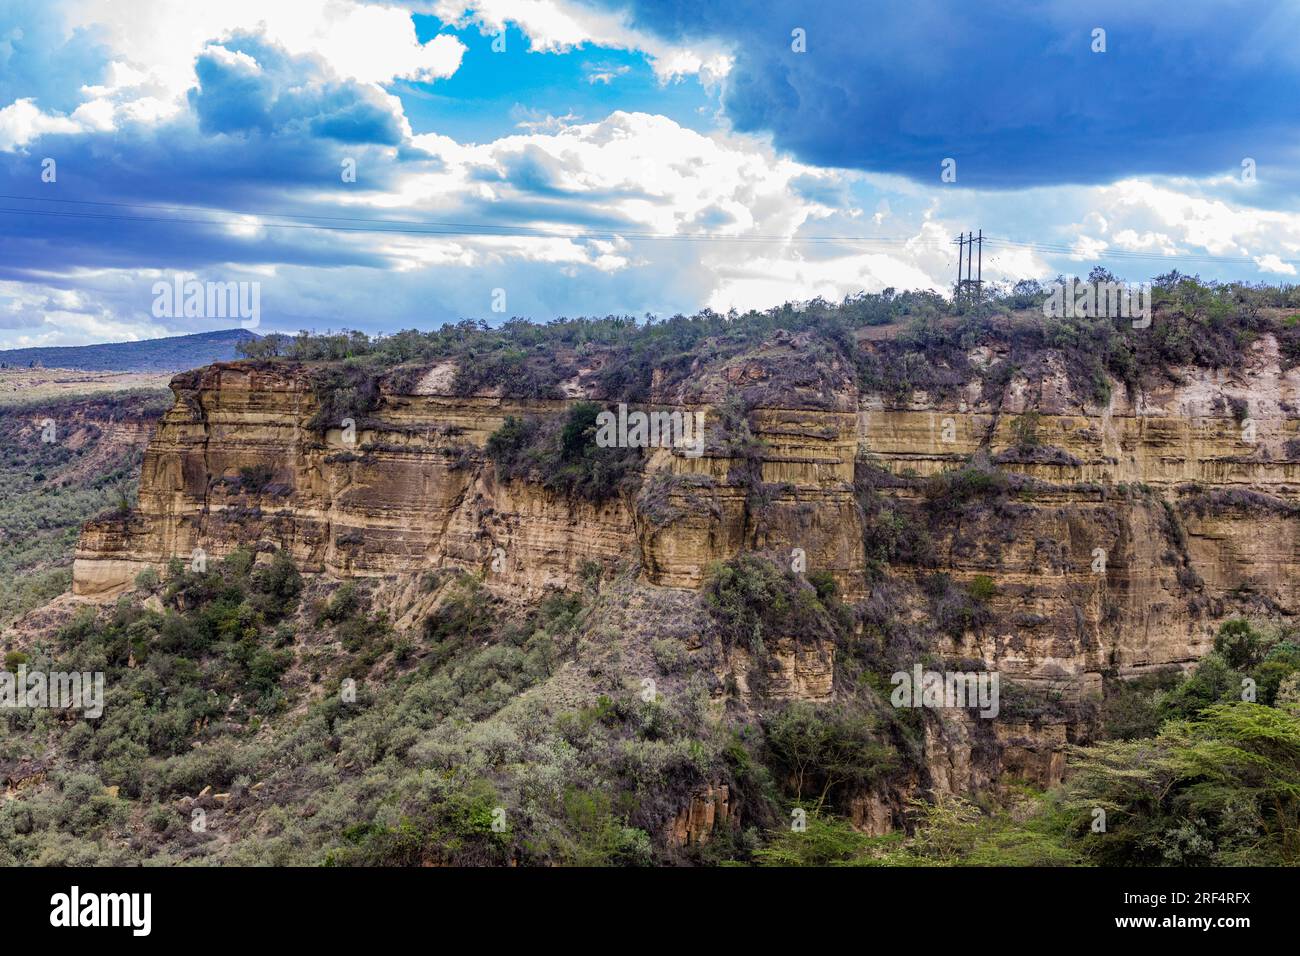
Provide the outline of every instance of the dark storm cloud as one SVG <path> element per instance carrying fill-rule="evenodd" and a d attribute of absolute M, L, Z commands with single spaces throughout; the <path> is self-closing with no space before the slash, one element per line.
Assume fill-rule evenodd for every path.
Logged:
<path fill-rule="evenodd" d="M 633 0 L 636 25 L 676 41 L 715 37 L 731 42 L 737 63 L 726 82 L 725 109 L 741 131 L 771 131 L 776 144 L 808 163 L 903 174 L 922 182 L 938 183 L 943 158 L 958 160 L 958 186 L 1011 187 L 1060 183 L 1099 183 L 1134 174 L 1200 175 L 1237 169 L 1245 156 L 1276 169 L 1300 157 L 1300 125 L 1293 110 L 1300 99 L 1300 4 L 1264 0 L 1224 4 L 1206 0 L 1148 0 L 1142 3 L 1027 2 L 963 3 L 934 0 L 880 4 L 755 0 L 703 4 L 687 0 Z M 1093 53 L 1093 29 L 1105 29 L 1105 53 Z M 795 29 L 806 31 L 806 53 L 792 51 Z"/>

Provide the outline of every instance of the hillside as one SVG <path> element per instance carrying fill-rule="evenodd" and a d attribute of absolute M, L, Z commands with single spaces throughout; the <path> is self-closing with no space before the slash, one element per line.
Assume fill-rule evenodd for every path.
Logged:
<path fill-rule="evenodd" d="M 142 463 L 138 505 L 86 523 L 77 546 L 73 593 L 4 634 L 5 652 L 42 665 L 108 670 L 104 719 L 91 723 L 9 713 L 0 766 L 13 797 L 0 811 L 0 859 L 19 863 L 576 864 L 1296 864 L 1300 781 L 1300 568 L 1300 352 L 1293 290 L 1208 286 L 1176 275 L 1159 284 L 1150 329 L 1104 319 L 1044 319 L 1033 288 L 962 311 L 932 294 L 891 294 L 729 317 L 706 314 L 646 326 L 615 318 L 488 329 L 471 323 L 371 340 L 355 335 L 260 339 L 253 359 L 182 373 Z M 703 414 L 698 446 L 605 447 L 597 438 L 601 414 L 622 405 Z M 993 706 L 911 704 L 896 695 L 897 678 L 926 670 L 1001 681 Z"/>
<path fill-rule="evenodd" d="M 13 618 L 65 592 L 71 584 L 73 551 L 81 523 L 110 509 L 130 507 L 138 487 L 140 465 L 152 428 L 167 406 L 165 390 L 121 387 L 118 375 L 101 382 L 78 377 L 74 387 L 94 394 L 60 393 L 34 398 L 30 387 L 13 394 L 0 392 L 5 415 L 0 416 L 0 629 L 9 624 Z M 41 440 L 47 424 L 52 441 Z M 0 384 L 12 373 L 1 372 Z"/>
<path fill-rule="evenodd" d="M 236 346 L 241 342 L 258 337 L 256 333 L 243 329 L 222 330 L 140 341 L 77 346 L 43 347 L 0 350 L 0 366 L 28 367 L 34 365 L 46 368 L 145 373 L 172 373 L 238 357 Z"/>

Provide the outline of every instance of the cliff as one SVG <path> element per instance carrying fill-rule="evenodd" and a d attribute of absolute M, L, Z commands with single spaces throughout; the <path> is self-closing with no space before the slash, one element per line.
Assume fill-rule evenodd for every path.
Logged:
<path fill-rule="evenodd" d="M 700 458 L 667 448 L 648 449 L 640 488 L 598 502 L 571 497 L 526 480 L 501 481 L 485 447 L 509 417 L 555 418 L 583 400 L 608 401 L 594 363 L 563 382 L 563 398 L 521 399 L 490 389 L 455 395 L 455 368 L 434 365 L 399 388 L 386 378 L 374 407 L 356 416 L 354 436 L 342 420 L 323 422 L 313 365 L 291 362 L 223 362 L 173 379 L 174 404 L 161 421 L 145 456 L 137 511 L 85 525 L 76 554 L 74 592 L 86 598 L 110 597 L 129 586 L 138 572 L 202 550 L 217 557 L 241 545 L 284 548 L 303 569 L 334 577 L 401 577 L 443 568 L 482 573 L 493 592 L 519 601 L 578 584 L 588 564 L 635 569 L 642 589 L 698 589 L 711 563 L 754 550 L 830 575 L 843 599 L 860 607 L 860 639 L 878 641 L 886 660 L 902 661 L 894 633 L 910 633 L 919 652 L 976 661 L 1010 679 L 1081 702 L 1099 696 L 1102 677 L 1191 664 L 1208 650 L 1216 624 L 1233 613 L 1293 614 L 1298 602 L 1296 494 L 1300 477 L 1300 372 L 1286 368 L 1273 335 L 1255 338 L 1237 369 L 1176 368 L 1161 382 L 1134 391 L 1111 378 L 1104 401 L 1074 385 L 1061 356 L 1047 348 L 992 387 L 975 374 L 940 395 L 914 389 L 905 400 L 861 387 L 857 376 L 809 336 L 779 332 L 739 355 L 693 365 L 688 387 L 657 376 L 649 405 L 704 412 L 710 437 Z M 980 728 L 961 718 L 927 727 L 929 785 L 941 791 L 977 788 L 1003 770 L 1048 784 L 1061 779 L 1063 746 L 1088 734 L 1078 716 L 1022 719 L 1010 712 L 995 729 L 1000 764 L 980 766 Z M 775 636 L 773 697 L 827 700 L 838 694 L 833 644 L 792 634 Z M 926 539 L 923 548 L 879 547 L 883 528 L 906 525 Z M 984 371 L 1006 356 L 995 341 L 969 350 L 961 367 Z M 879 795 L 863 795 L 859 824 L 887 829 Z M 748 695 L 742 652 L 724 663 Z M 953 617 L 954 596 L 976 592 L 981 598 Z M 966 469 L 983 482 L 972 490 L 950 478 Z M 873 625 L 885 605 L 893 629 Z"/>

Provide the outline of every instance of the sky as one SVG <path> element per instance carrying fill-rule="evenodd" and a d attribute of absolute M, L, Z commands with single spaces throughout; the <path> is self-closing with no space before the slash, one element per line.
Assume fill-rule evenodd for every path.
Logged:
<path fill-rule="evenodd" d="M 227 328 L 393 331 L 459 320 L 723 312 L 896 288 L 949 291 L 957 270 L 957 234 L 983 230 L 983 278 L 1000 282 L 1085 273 L 1097 263 L 1134 282 L 1176 269 L 1208 279 L 1295 283 L 1300 249 L 1300 0 L 1143 0 L 859 3 L 776 0 L 417 0 L 3 0 L 0 4 L 0 348 L 124 341 Z M 257 292 L 257 308 L 233 321 L 200 295 L 192 309 L 162 289 L 230 283 Z"/>

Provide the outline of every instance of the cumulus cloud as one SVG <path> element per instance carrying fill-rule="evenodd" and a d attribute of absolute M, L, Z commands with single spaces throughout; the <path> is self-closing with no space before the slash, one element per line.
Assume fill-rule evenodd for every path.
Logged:
<path fill-rule="evenodd" d="M 155 123 L 177 116 L 197 90 L 203 97 L 196 103 L 206 132 L 263 127 L 296 118 L 312 124 L 322 136 L 346 142 L 397 142 L 408 128 L 399 104 L 381 86 L 397 80 L 432 82 L 455 74 L 466 48 L 455 36 L 441 34 L 421 42 L 408 12 L 390 5 L 339 0 L 227 0 L 179 4 L 165 0 L 145 0 L 119 5 L 73 0 L 59 5 L 13 0 L 11 25 L 0 33 L 0 151 L 18 149 L 42 134 L 115 129 L 124 123 Z"/>
<path fill-rule="evenodd" d="M 196 58 L 195 69 L 198 85 L 188 92 L 189 101 L 204 133 L 280 132 L 305 129 L 315 136 L 345 142 L 396 145 L 410 134 L 398 99 L 369 84 L 337 79 L 317 57 L 293 56 L 260 36 L 238 32 L 219 45 L 210 45 Z"/>
<path fill-rule="evenodd" d="M 92 27 L 135 73 L 131 80 L 138 84 L 140 73 L 178 97 L 195 84 L 194 55 L 210 42 L 240 31 L 257 32 L 292 55 L 318 55 L 340 78 L 380 84 L 396 79 L 429 80 L 448 77 L 458 69 L 465 46 L 453 36 L 439 35 L 421 44 L 408 12 L 389 4 L 330 0 L 231 0 L 179 3 L 168 0 L 133 0 L 131 4 L 107 5 L 95 0 L 70 0 L 65 7 L 68 28 Z"/>
<path fill-rule="evenodd" d="M 74 119 L 42 112 L 31 99 L 26 98 L 17 100 L 0 110 L 0 150 L 10 150 L 23 145 L 46 133 L 75 132 L 83 128 L 82 124 Z"/>
<path fill-rule="evenodd" d="M 1300 214 L 1282 210 L 1263 210 L 1219 197 L 1198 195 L 1170 184 L 1128 178 L 1105 187 L 1077 191 L 1074 201 L 1082 216 L 1063 230 L 1076 236 L 1082 256 L 1096 261 L 1110 251 L 1150 253 L 1170 257 L 1171 261 L 1222 258 L 1253 259 L 1261 270 L 1288 276 L 1295 270 L 1271 250 L 1283 250 L 1292 256 L 1300 252 Z"/>
<path fill-rule="evenodd" d="M 0 106 L 24 98 L 32 99 L 45 110 L 60 114 L 70 113 L 85 98 L 80 88 L 88 83 L 100 83 L 108 68 L 110 53 L 100 29 L 91 22 L 73 23 L 67 19 L 65 10 L 49 0 L 5 0 L 0 18 Z"/>

